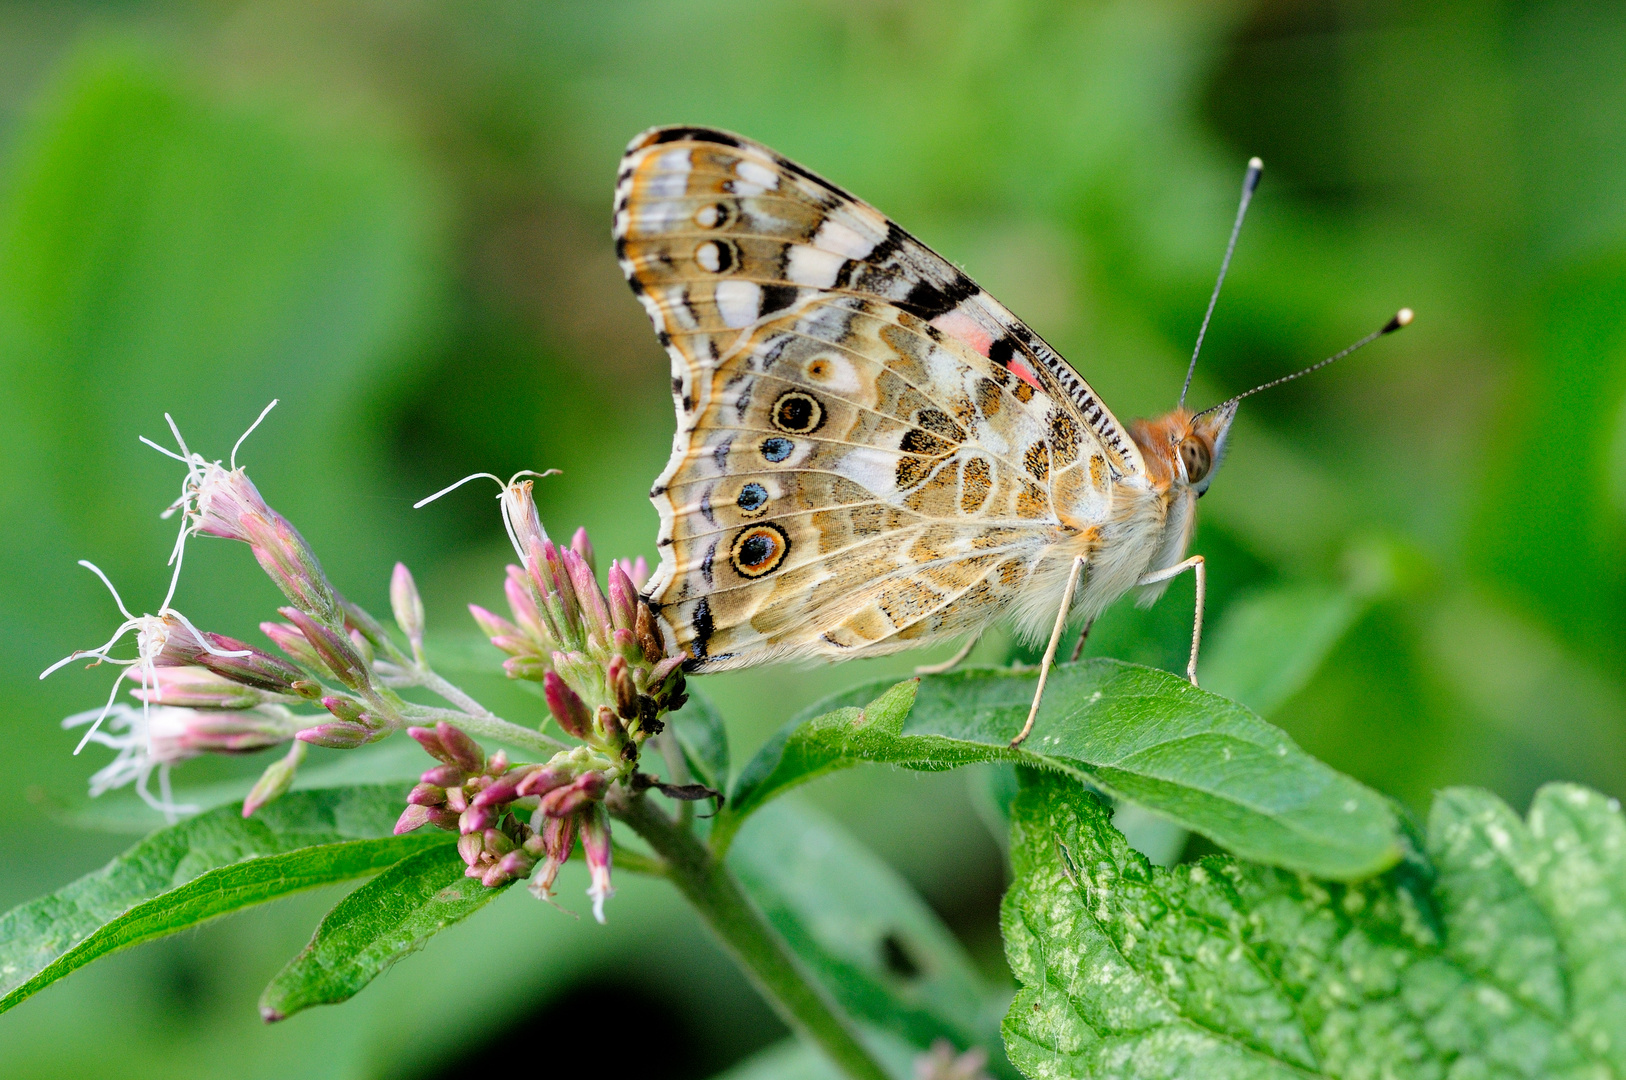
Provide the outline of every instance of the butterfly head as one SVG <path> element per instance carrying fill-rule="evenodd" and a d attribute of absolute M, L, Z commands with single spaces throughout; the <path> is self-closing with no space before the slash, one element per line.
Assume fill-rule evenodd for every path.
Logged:
<path fill-rule="evenodd" d="M 1147 461 L 1149 475 L 1171 488 L 1190 491 L 1198 497 L 1205 493 L 1223 457 L 1228 434 L 1240 401 L 1232 400 L 1197 414 L 1182 406 L 1154 419 L 1138 421 L 1131 426 L 1131 433 Z"/>

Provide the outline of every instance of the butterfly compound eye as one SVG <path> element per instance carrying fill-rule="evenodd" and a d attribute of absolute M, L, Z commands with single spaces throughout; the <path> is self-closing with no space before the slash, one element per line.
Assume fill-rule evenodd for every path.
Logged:
<path fill-rule="evenodd" d="M 1198 484 L 1207 476 L 1212 464 L 1211 454 L 1206 443 L 1196 437 L 1188 437 L 1181 444 L 1180 451 L 1186 474 L 1188 484 Z"/>

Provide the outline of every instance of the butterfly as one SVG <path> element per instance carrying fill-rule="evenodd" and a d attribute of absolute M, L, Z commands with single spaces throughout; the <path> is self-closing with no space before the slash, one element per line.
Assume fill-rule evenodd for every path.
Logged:
<path fill-rule="evenodd" d="M 1184 407 L 1126 427 L 1054 348 L 962 272 L 871 206 L 766 147 L 731 132 L 696 127 L 661 127 L 634 138 L 618 170 L 613 229 L 617 258 L 669 356 L 677 422 L 672 457 L 650 493 L 660 516 L 660 564 L 643 593 L 667 644 L 683 653 L 687 671 L 710 672 L 782 660 L 868 657 L 969 636 L 1004 618 L 1033 640 L 1050 635 L 1025 739 L 1066 624 L 1093 618 L 1133 589 L 1149 604 L 1176 574 L 1195 571 L 1197 595 L 1188 677 L 1195 684 L 1205 586 L 1203 556 L 1187 556 L 1197 500 L 1211 484 L 1242 396 L 1198 413 Z M 1259 176 L 1254 160 L 1237 224 Z"/>

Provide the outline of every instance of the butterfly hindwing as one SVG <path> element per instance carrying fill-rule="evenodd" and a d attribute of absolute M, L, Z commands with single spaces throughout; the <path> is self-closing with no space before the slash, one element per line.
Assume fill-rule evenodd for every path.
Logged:
<path fill-rule="evenodd" d="M 623 267 L 672 357 L 679 426 L 671 462 L 651 493 L 662 515 L 662 565 L 648 589 L 668 630 L 699 669 L 741 666 L 772 658 L 879 653 L 983 626 L 1011 602 L 1063 527 L 1107 513 L 1112 478 L 1140 466 L 1134 446 L 1075 373 L 969 279 L 868 206 L 754 143 L 720 132 L 661 128 L 633 142 L 618 185 L 615 238 Z"/>

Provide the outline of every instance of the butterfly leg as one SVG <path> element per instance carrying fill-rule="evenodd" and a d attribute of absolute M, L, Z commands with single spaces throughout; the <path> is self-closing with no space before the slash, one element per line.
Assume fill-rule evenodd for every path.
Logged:
<path fill-rule="evenodd" d="M 1093 624 L 1093 618 L 1086 623 L 1077 640 L 1070 656 L 1069 662 L 1077 662 L 1081 655 L 1085 646 L 1089 632 Z"/>
<path fill-rule="evenodd" d="M 1080 574 L 1088 559 L 1086 554 L 1074 557 L 1053 630 L 1041 664 L 1037 689 L 1026 722 L 1020 732 L 1009 744 L 1012 748 L 1019 746 L 1030 733 L 1043 697 L 1044 690 L 1060 639 L 1067 623 Z"/>
<path fill-rule="evenodd" d="M 1193 634 L 1187 676 L 1193 686 L 1197 685 L 1197 666 L 1202 629 L 1206 589 L 1205 557 L 1197 555 L 1165 569 L 1144 576 L 1136 583 L 1141 586 L 1159 583 L 1179 575 L 1189 568 L 1194 571 L 1196 583 L 1196 593 Z"/>
<path fill-rule="evenodd" d="M 915 675 L 921 675 L 942 674 L 952 669 L 965 660 L 980 641 L 980 633 L 970 638 L 952 657 L 945 661 L 934 664 L 920 665 L 915 668 Z"/>

